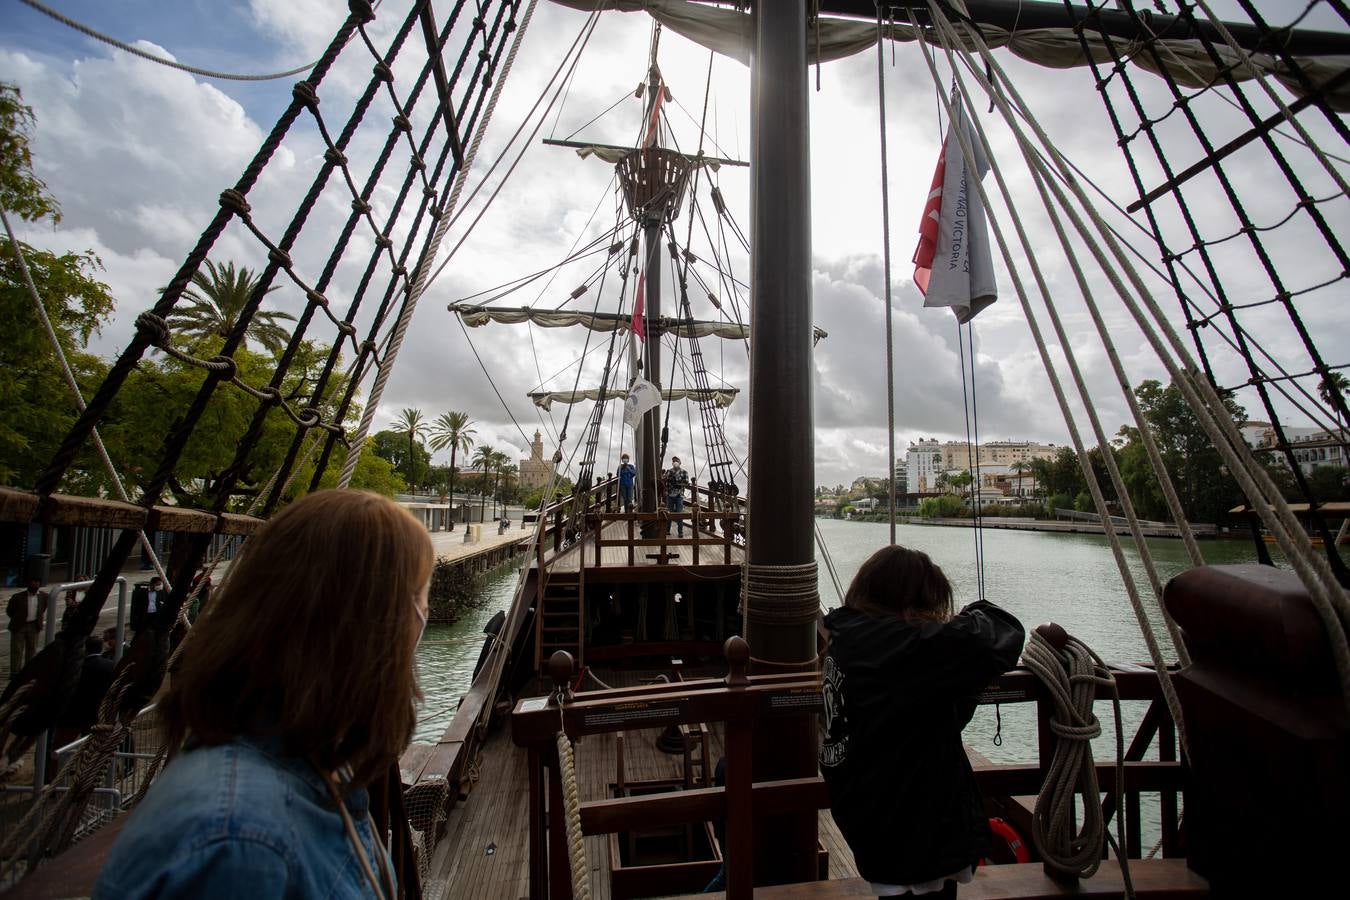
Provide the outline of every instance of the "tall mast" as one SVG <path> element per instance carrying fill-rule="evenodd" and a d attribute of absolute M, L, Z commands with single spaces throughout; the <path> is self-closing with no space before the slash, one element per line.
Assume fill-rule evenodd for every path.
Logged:
<path fill-rule="evenodd" d="M 637 464 L 641 482 L 640 511 L 654 514 L 658 507 L 660 464 L 660 421 L 662 406 L 658 405 L 644 414 L 640 431 L 637 436 Z M 649 321 L 655 321 L 661 317 L 661 265 L 660 246 L 664 210 L 659 206 L 645 208 L 643 215 L 645 292 L 646 314 Z M 658 24 L 652 38 L 649 67 L 646 111 L 643 128 L 648 128 L 656 109 L 659 93 L 662 89 L 657 59 L 660 32 Z M 661 389 L 661 339 L 659 334 L 652 333 L 647 335 L 643 356 L 644 378 Z M 643 522 L 643 536 L 652 536 L 660 525 L 658 521 Z M 659 127 L 651 147 L 659 149 Z M 644 133 L 644 140 L 640 142 L 641 152 L 647 152 Z"/>
<path fill-rule="evenodd" d="M 812 327 L 807 30 L 806 0 L 778 0 L 753 4 L 756 40 L 752 81 L 752 158 L 751 350 L 747 569 L 744 576 L 746 634 L 757 671 L 802 670 L 816 659 L 816 621 L 819 611 L 813 540 L 814 443 L 812 389 Z M 756 884 L 815 880 L 817 816 L 814 810 L 756 823 Z M 817 775 L 815 721 L 795 717 L 761 722 L 755 733 L 753 771 L 755 781 Z"/>

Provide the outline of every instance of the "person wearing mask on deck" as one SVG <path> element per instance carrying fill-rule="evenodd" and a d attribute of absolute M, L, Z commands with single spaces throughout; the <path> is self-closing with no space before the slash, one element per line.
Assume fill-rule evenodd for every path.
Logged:
<path fill-rule="evenodd" d="M 668 512 L 674 514 L 683 512 L 684 506 L 684 492 L 689 486 L 689 480 L 687 472 L 682 469 L 680 457 L 672 455 L 671 466 L 664 474 L 664 493 Z M 678 527 L 678 536 L 683 537 L 684 519 L 679 519 L 676 523 Z M 670 530 L 668 523 L 667 530 L 668 535 Z"/>
<path fill-rule="evenodd" d="M 13 679 L 37 652 L 39 632 L 45 617 L 49 596 L 41 590 L 41 578 L 29 578 L 25 590 L 12 595 L 7 605 L 8 627 L 11 634 L 10 659 L 10 678 Z"/>
<path fill-rule="evenodd" d="M 637 473 L 636 467 L 630 461 L 629 453 L 622 453 L 621 462 L 617 473 L 622 506 L 625 513 L 632 513 L 634 506 L 634 498 Z"/>
<path fill-rule="evenodd" d="M 384 778 L 410 740 L 416 721 L 415 649 L 425 625 L 434 552 L 425 526 L 393 501 L 372 493 L 350 490 L 316 492 L 295 501 L 263 525 L 241 552 L 201 628 L 191 631 L 160 708 L 174 755 L 118 836 L 92 893 L 95 900 L 154 898 L 396 898 L 399 892 L 384 842 L 369 813 L 368 783 Z"/>
<path fill-rule="evenodd" d="M 973 714 L 979 694 L 992 680 L 1016 664 L 1026 635 L 1018 619 L 990 602 L 976 601 L 953 615 L 952 589 L 944 573 L 924 552 L 889 545 L 864 562 L 845 595 L 844 605 L 825 616 L 829 639 L 821 673 L 825 736 L 819 759 L 830 794 L 833 816 L 854 854 L 858 870 L 879 896 L 956 897 L 957 884 L 971 881 L 977 861 L 989 853 L 990 833 L 983 805 L 960 735 Z"/>

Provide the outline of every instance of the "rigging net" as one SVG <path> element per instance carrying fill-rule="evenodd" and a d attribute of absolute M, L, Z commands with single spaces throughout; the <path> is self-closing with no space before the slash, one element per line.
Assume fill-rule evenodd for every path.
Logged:
<path fill-rule="evenodd" d="M 314 489 L 341 457 L 358 387 L 372 371 L 388 377 L 398 345 L 388 346 L 391 322 L 406 325 L 420 288 L 409 271 L 426 272 L 435 256 L 437 223 L 453 211 L 452 186 L 466 164 L 470 135 L 479 137 L 490 114 L 494 78 L 504 78 L 519 37 L 519 0 L 469 6 L 464 0 L 447 4 L 441 23 L 430 0 L 415 3 L 385 26 L 368 0 L 355 0 L 334 38 L 292 92 L 290 102 L 238 181 L 220 195 L 220 208 L 167 287 L 137 323 L 137 330 L 39 478 L 36 493 L 6 506 L 8 515 L 31 515 L 60 501 L 58 491 L 96 426 L 147 351 L 154 347 L 203 372 L 200 388 L 179 415 L 153 470 L 136 482 L 138 513 L 113 520 L 109 510 L 93 505 L 92 518 L 123 529 L 80 605 L 77 620 L 9 683 L 4 699 L 12 760 L 62 713 L 87 636 L 145 521 L 174 479 L 175 469 L 223 383 L 245 392 L 256 404 L 231 461 L 195 493 L 204 505 L 195 533 L 175 539 L 169 566 L 173 589 L 158 622 L 139 633 L 122 664 L 100 727 L 111 747 L 158 685 L 165 665 L 162 642 L 179 616 L 216 531 L 255 527 L 235 514 L 242 496 L 259 500 L 264 516 L 283 500 L 317 443 L 321 448 L 308 480 Z M 176 346 L 169 320 L 197 272 L 227 236 L 266 260 L 251 297 L 213 357 L 205 358 Z M 78 832 L 93 785 L 87 766 L 72 765 L 74 781 L 50 784 L 33 809 L 44 827 L 15 846 L 6 840 L 5 878 L 26 870 L 29 860 L 60 849 Z M 265 385 L 244 378 L 237 357 L 247 330 L 276 286 L 302 299 L 304 305 Z M 317 143 L 322 161 L 308 186 L 272 177 L 280 151 L 289 142 Z M 278 408 L 295 431 L 281 460 L 260 460 L 256 455 L 265 427 L 276 427 Z M 316 374 L 306 371 L 295 389 L 301 346 L 318 336 L 323 322 L 333 336 Z M 337 202 L 351 209 L 335 237 L 314 225 L 312 213 Z M 326 78 L 339 69 L 356 87 L 325 91 Z M 50 797 L 66 796 L 59 817 L 39 812 Z M 381 145 L 355 140 L 376 128 L 387 134 Z M 337 370 L 348 350 L 354 358 L 345 376 Z M 344 313 L 333 309 L 338 296 L 349 297 Z M 276 216 L 289 196 L 294 213 Z M 414 871 L 400 873 L 400 881 L 416 883 Z M 97 765 L 106 770 L 109 753 L 99 753 Z M 269 176 L 266 196 L 254 189 Z"/>

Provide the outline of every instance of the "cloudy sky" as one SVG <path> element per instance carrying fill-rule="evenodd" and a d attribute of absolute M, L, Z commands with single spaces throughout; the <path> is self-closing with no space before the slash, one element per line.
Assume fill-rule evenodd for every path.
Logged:
<path fill-rule="evenodd" d="M 127 343 L 135 315 L 150 305 L 215 211 L 218 192 L 233 183 L 290 99 L 292 81 L 240 82 L 199 77 L 146 62 L 75 33 L 13 0 L 6 0 L 0 23 L 0 77 L 17 82 L 38 116 L 34 163 L 65 211 L 62 225 L 24 233 L 37 246 L 98 252 L 119 307 L 95 348 L 111 356 Z M 631 94 L 645 73 L 651 23 L 643 14 L 604 15 L 565 89 L 506 184 L 426 294 L 378 411 L 377 428 L 409 406 L 433 416 L 457 408 L 476 420 L 479 440 L 519 457 L 537 427 L 551 453 L 566 410 L 537 411 L 524 396 L 533 389 L 567 390 L 597 380 L 608 336 L 492 324 L 469 332 L 490 381 L 445 305 L 554 264 L 615 226 L 611 167 L 538 142 L 548 136 L 630 143 L 640 126 L 642 103 Z M 812 95 L 812 216 L 814 316 L 829 335 L 816 349 L 816 484 L 831 484 L 885 471 L 887 454 L 884 325 L 876 54 L 872 51 L 824 66 Z M 916 437 L 963 438 L 966 430 L 956 324 L 948 311 L 923 309 L 909 261 L 943 131 L 937 94 L 919 48 L 902 43 L 886 56 L 898 451 Z M 226 4 L 197 0 L 52 0 L 61 11 L 142 48 L 200 67 L 251 74 L 288 69 L 317 58 L 346 13 L 346 4 L 319 0 L 259 0 Z M 981 437 L 1067 443 L 1068 435 L 1003 264 L 995 253 L 1002 299 L 975 321 L 975 382 Z M 1135 192 L 1089 72 L 1040 69 L 1000 51 L 999 56 L 1056 145 L 1111 197 L 1126 203 Z M 1108 433 L 1125 423 L 1127 412 L 1065 259 L 1007 128 L 981 103 L 975 112 L 990 129 L 993 156 L 1004 170 Z M 541 1 L 468 183 L 472 191 L 541 95 L 588 16 Z M 321 161 L 324 147 L 311 117 L 301 117 L 250 197 L 259 227 L 277 240 Z M 668 31 L 660 39 L 660 63 L 675 100 L 666 110 L 674 137 L 685 150 L 698 145 L 709 52 Z M 704 135 L 709 152 L 744 159 L 749 155 L 749 76 L 739 62 L 715 58 Z M 1342 274 L 1308 215 L 1300 213 L 1264 238 L 1294 293 Z M 1226 167 L 1256 225 L 1274 225 L 1290 214 L 1297 199 L 1265 149 L 1255 145 L 1235 155 Z M 294 254 L 300 274 L 313 282 L 351 206 L 346 185 L 329 183 Z M 1304 321 L 1330 364 L 1350 363 L 1350 320 L 1334 285 L 1299 297 Z M 1094 266 L 1088 268 L 1131 382 L 1166 376 Z M 324 122 L 336 133 L 370 74 L 371 54 L 354 40 L 320 91 Z M 1249 242 L 1239 236 L 1213 251 L 1235 304 L 1268 299 L 1277 293 Z M 1350 206 L 1305 147 L 1279 136 L 1276 142 L 1336 233 L 1350 225 Z M 1304 372 L 1309 361 L 1283 309 L 1271 304 L 1243 312 L 1245 325 L 1289 372 Z M 1207 239 L 1231 234 L 1240 227 L 1213 174 L 1205 174 L 1188 191 L 1190 211 Z M 591 256 L 500 300 L 501 304 L 560 306 L 602 259 Z M 1217 147 L 1247 129 L 1246 120 L 1213 91 L 1195 103 L 1196 114 Z M 712 382 L 748 387 L 744 345 L 706 340 L 702 346 Z M 387 132 L 391 106 L 382 95 L 349 150 L 353 172 L 365 173 Z M 1204 156 L 1182 113 L 1157 126 L 1178 170 Z M 211 256 L 257 267 L 266 261 L 258 242 L 236 223 L 227 230 Z M 724 166 L 715 177 L 738 224 L 749 232 L 747 170 Z M 1134 69 L 1133 82 L 1151 116 L 1163 117 L 1172 102 L 1163 81 Z M 1245 382 L 1245 367 L 1209 328 L 1213 362 L 1224 384 Z M 382 50 L 394 33 L 407 4 L 385 0 L 369 33 Z M 511 162 L 514 151 L 451 230 L 446 248 L 458 243 Z M 727 435 L 738 457 L 745 455 L 746 397 L 726 414 Z M 328 293 L 336 301 L 348 300 L 359 280 L 361 264 L 343 262 Z M 671 416 L 673 449 L 699 461 L 680 403 Z M 600 466 L 633 438 L 608 421 L 600 436 Z M 1158 208 L 1178 251 L 1192 246 L 1174 204 Z M 383 222 L 396 189 L 391 175 L 375 194 L 375 216 Z M 564 452 L 575 450 L 589 406 L 575 406 Z M 1144 184 L 1160 184 L 1161 168 L 1137 141 Z M 267 301 L 296 312 L 304 295 L 287 285 Z M 1151 275 L 1159 302 L 1180 321 L 1176 293 Z M 729 261 L 739 280 L 748 281 L 747 259 L 733 241 Z M 1334 135 L 1319 113 L 1302 117 L 1315 139 Z M 369 230 L 358 230 L 351 249 L 362 260 L 373 245 Z M 599 301 L 602 310 L 617 304 L 617 277 L 609 277 Z M 1346 31 L 1320 8 L 1303 24 Z M 1258 2 L 1276 23 L 1286 21 L 1288 3 Z M 402 92 L 421 59 L 409 59 L 395 69 Z M 1307 416 L 1282 398 L 1278 407 L 1292 424 L 1306 424 Z M 714 237 L 717 228 L 704 182 L 698 199 Z M 692 248 L 706 260 L 708 244 L 696 219 Z M 1265 418 L 1250 389 L 1240 396 L 1253 418 Z M 1247 91 L 1261 116 L 1274 108 L 1256 89 Z M 1118 79 L 1108 93 L 1124 109 L 1129 102 Z M 412 116 L 419 135 L 430 107 L 422 103 Z M 1000 199 L 993 210 L 1011 234 L 1009 213 Z M 594 288 L 567 308 L 591 309 Z M 1207 309 L 1213 304 L 1188 280 L 1188 291 Z M 312 334 L 331 341 L 333 329 L 319 322 Z M 695 315 L 717 315 L 700 295 Z M 1135 239 L 1135 226 L 1109 213 Z M 689 209 L 676 231 L 683 244 Z M 1183 259 L 1202 273 L 1197 253 Z"/>

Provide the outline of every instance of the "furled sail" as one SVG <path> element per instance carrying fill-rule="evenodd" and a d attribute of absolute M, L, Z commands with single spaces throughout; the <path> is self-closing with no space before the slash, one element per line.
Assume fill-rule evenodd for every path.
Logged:
<path fill-rule="evenodd" d="M 704 47 L 749 65 L 754 34 L 750 15 L 736 10 L 683 0 L 553 0 L 559 4 L 588 12 L 599 9 L 649 13 L 656 21 Z M 1206 88 L 1223 73 L 1239 81 L 1255 78 L 1258 70 L 1276 79 L 1298 97 L 1306 95 L 1306 90 L 1281 61 L 1269 53 L 1248 53 L 1248 67 L 1230 47 L 1216 41 L 1209 49 L 1196 39 L 1163 39 L 1155 42 L 1164 65 L 1175 82 L 1191 88 Z M 988 23 L 980 25 L 986 43 L 993 49 L 1004 47 L 1025 60 L 1054 69 L 1087 65 L 1079 35 L 1072 27 L 1021 28 L 1013 32 Z M 821 17 L 818 32 L 808 42 L 808 57 L 826 62 L 856 54 L 876 44 L 877 27 L 873 22 Z M 1298 56 L 1296 61 L 1316 87 L 1323 85 L 1350 68 L 1350 56 Z M 1116 38 L 1116 52 L 1136 65 L 1157 73 L 1157 62 L 1147 53 L 1135 53 L 1135 43 Z M 1350 84 L 1341 79 L 1324 92 L 1328 103 L 1336 111 L 1350 111 Z M 1083 36 L 1096 63 L 1111 64 L 1114 58 L 1102 36 L 1085 31 Z M 895 22 L 886 26 L 892 41 L 915 41 L 915 29 L 907 23 Z"/>
<path fill-rule="evenodd" d="M 527 395 L 535 405 L 548 411 L 554 403 L 573 404 L 586 401 L 626 399 L 628 390 L 616 387 L 610 387 L 603 390 L 596 388 L 574 391 L 544 392 L 533 392 Z M 662 399 L 668 401 L 677 401 L 687 399 L 697 402 L 704 402 L 710 400 L 719 408 L 726 408 L 734 401 L 740 390 L 731 386 L 712 389 L 663 389 L 661 393 Z"/>
<path fill-rule="evenodd" d="M 543 310 L 526 307 L 491 307 L 466 304 L 451 304 L 447 309 L 461 317 L 464 324 L 470 327 L 478 327 L 491 322 L 514 324 L 530 322 L 541 327 L 554 328 L 581 325 L 597 332 L 627 331 L 630 327 L 630 316 L 612 313 L 560 310 Z M 681 338 L 694 338 L 712 337 L 736 340 L 746 339 L 749 335 L 749 326 L 733 322 L 700 320 L 670 317 L 661 317 L 654 321 L 648 320 L 647 327 L 649 332 L 675 335 Z M 823 329 L 815 327 L 815 341 L 828 336 Z"/>

